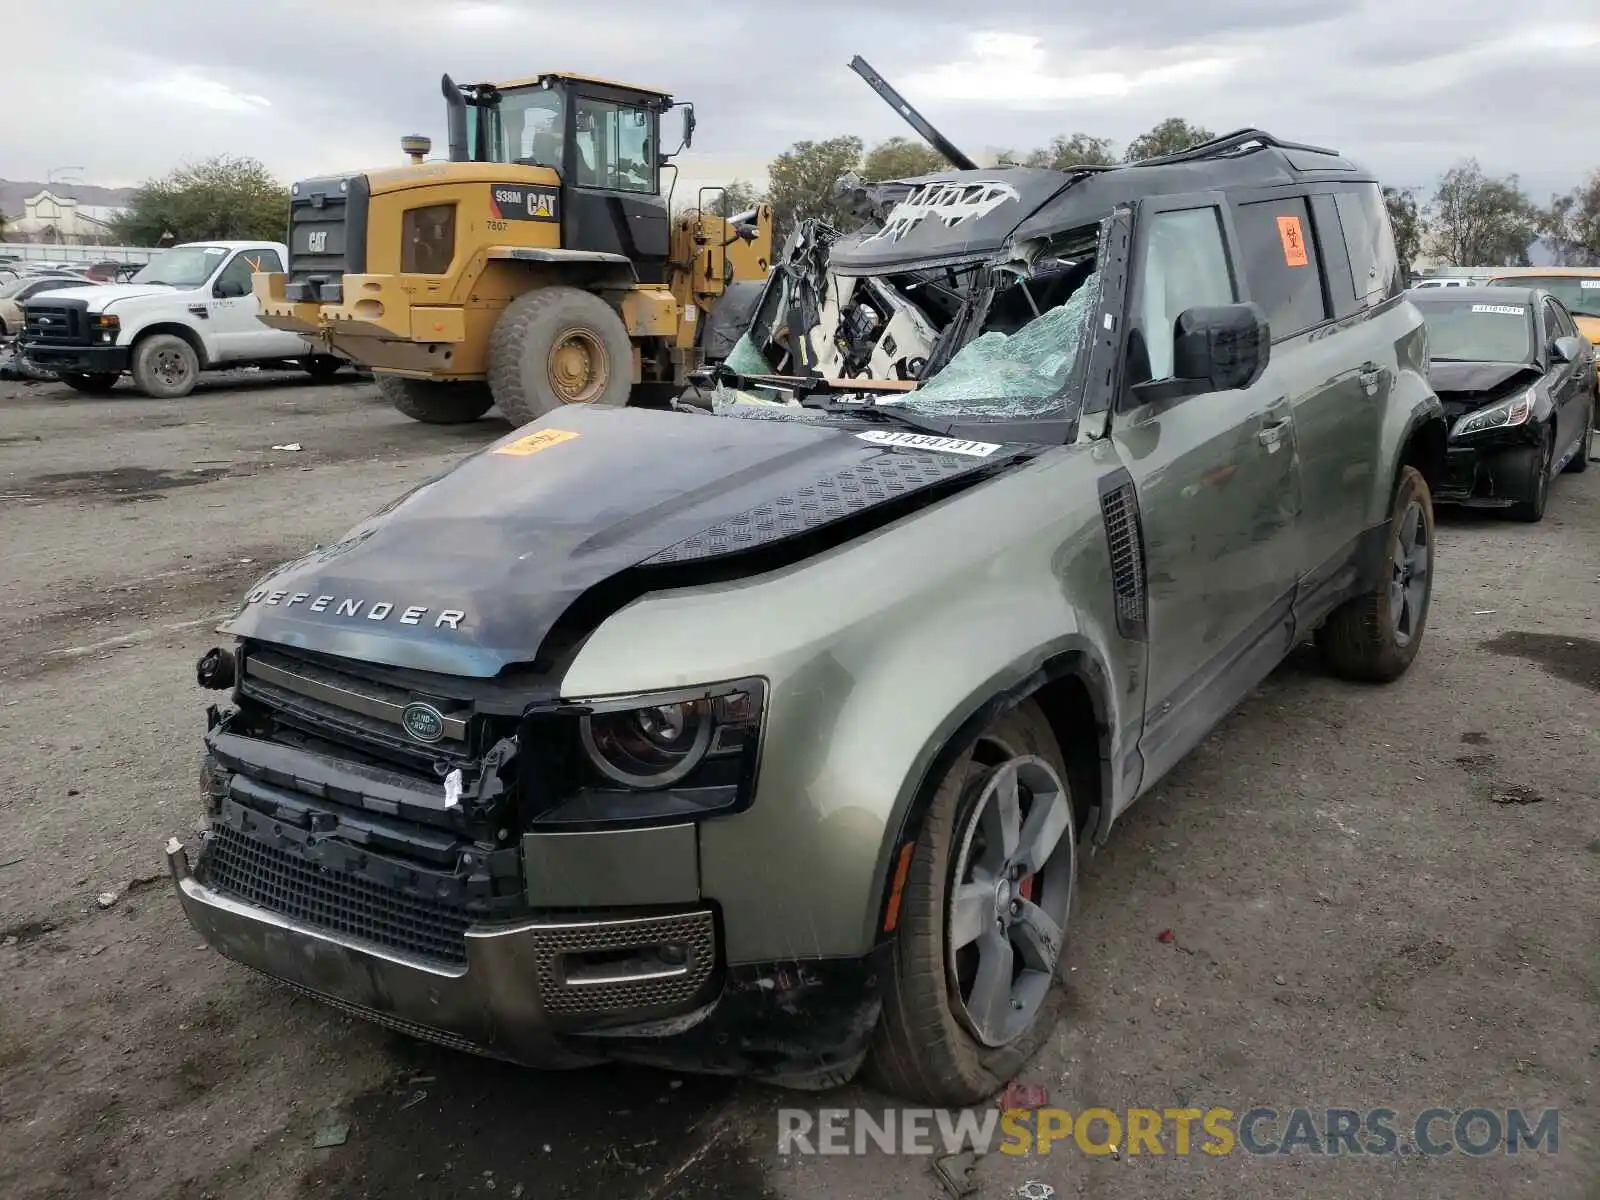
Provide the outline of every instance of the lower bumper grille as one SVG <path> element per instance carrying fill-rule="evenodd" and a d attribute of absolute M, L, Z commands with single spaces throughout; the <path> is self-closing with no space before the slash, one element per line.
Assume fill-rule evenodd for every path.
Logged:
<path fill-rule="evenodd" d="M 397 891 L 365 879 L 310 864 L 282 850 L 256 841 L 226 825 L 214 825 L 200 862 L 207 881 L 215 890 L 300 922 L 410 955 L 453 964 L 466 963 L 464 933 L 474 918 L 466 910 Z"/>

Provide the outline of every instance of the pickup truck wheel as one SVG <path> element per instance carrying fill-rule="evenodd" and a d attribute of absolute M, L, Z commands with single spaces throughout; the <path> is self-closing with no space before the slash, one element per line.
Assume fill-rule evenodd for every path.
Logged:
<path fill-rule="evenodd" d="M 494 400 L 483 383 L 427 380 L 378 373 L 375 377 L 380 394 L 403 414 L 417 421 L 430 424 L 460 424 L 478 420 L 493 406 Z"/>
<path fill-rule="evenodd" d="M 73 373 L 60 373 L 57 378 L 63 383 L 80 393 L 93 396 L 105 396 L 111 394 L 119 377 L 116 373 L 97 373 L 93 374 Z"/>
<path fill-rule="evenodd" d="M 1324 663 L 1338 676 L 1366 682 L 1390 682 L 1404 673 L 1418 652 L 1429 613 L 1434 552 L 1434 517 L 1429 487 L 1420 472 L 1409 466 L 1403 468 L 1392 504 L 1381 581 L 1372 591 L 1347 601 L 1333 612 L 1315 635 Z"/>
<path fill-rule="evenodd" d="M 332 379 L 346 364 L 344 360 L 334 356 L 317 355 L 298 360 L 298 364 L 311 378 L 316 383 L 322 383 Z"/>
<path fill-rule="evenodd" d="M 939 1106 L 963 1106 L 983 1102 L 1019 1072 L 1062 1016 L 1063 946 L 1076 898 L 1077 866 L 1074 809 L 1060 750 L 1040 710 L 1028 701 L 986 729 L 938 784 L 916 845 L 901 897 L 892 968 L 884 987 L 884 1008 L 866 1070 L 881 1089 L 908 1100 Z"/>
<path fill-rule="evenodd" d="M 155 334 L 140 341 L 133 350 L 131 372 L 136 386 L 147 396 L 160 399 L 180 398 L 192 392 L 198 380 L 200 367 L 198 356 L 186 340 L 174 334 Z"/>
<path fill-rule="evenodd" d="M 632 343 L 619 314 L 600 297 L 573 287 L 546 287 L 526 293 L 512 301 L 497 320 L 489 339 L 488 381 L 496 403 L 513 425 L 522 426 L 568 404 L 626 405 L 632 388 Z"/>

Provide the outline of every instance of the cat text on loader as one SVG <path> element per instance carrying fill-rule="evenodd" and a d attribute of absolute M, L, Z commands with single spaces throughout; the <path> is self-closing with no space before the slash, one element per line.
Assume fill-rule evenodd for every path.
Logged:
<path fill-rule="evenodd" d="M 700 365 L 719 359 L 716 314 L 752 304 L 767 275 L 771 256 L 771 211 L 766 205 L 726 219 L 705 210 L 722 189 L 701 189 L 698 208 L 672 221 L 662 186 L 663 167 L 693 139 L 694 109 L 661 92 L 563 72 L 523 80 L 464 86 L 442 79 L 449 117 L 450 161 L 424 161 L 432 144 L 421 136 L 401 139 L 411 165 L 301 181 L 291 187 L 288 271 L 253 277 L 264 323 L 303 334 L 373 371 L 384 394 L 405 414 L 430 424 L 475 421 L 495 404 L 517 425 L 565 404 L 664 403 Z M 659 138 L 662 116 L 683 107 L 683 136 L 678 151 L 662 153 Z"/>

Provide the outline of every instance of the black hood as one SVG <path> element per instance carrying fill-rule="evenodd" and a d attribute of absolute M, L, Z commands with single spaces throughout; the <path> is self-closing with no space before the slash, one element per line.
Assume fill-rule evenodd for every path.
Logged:
<path fill-rule="evenodd" d="M 880 228 L 840 240 L 830 249 L 830 269 L 845 275 L 867 275 L 892 271 L 906 266 L 929 267 L 988 257 L 1000 249 L 1017 226 L 1053 196 L 1071 184 L 1075 177 L 1060 171 L 1031 168 L 1007 168 L 990 170 L 945 172 L 908 181 L 895 187 L 904 191 Z"/>
<path fill-rule="evenodd" d="M 1443 398 L 1448 394 L 1462 401 L 1471 396 L 1481 397 L 1481 402 L 1486 403 L 1512 388 L 1512 384 L 1525 387 L 1539 379 L 1542 373 L 1536 365 L 1529 363 L 1509 363 L 1454 361 L 1434 361 L 1429 368 L 1429 381 L 1435 392 Z"/>
<path fill-rule="evenodd" d="M 952 487 L 972 483 L 1020 459 L 1026 448 L 989 446 L 904 432 L 886 424 L 870 430 L 643 410 L 575 406 L 524 427 L 401 497 L 334 544 L 276 569 L 256 583 L 223 632 L 369 662 L 463 676 L 491 677 L 508 665 L 535 661 L 547 636 L 580 596 L 630 571 L 640 579 L 632 594 L 678 582 L 708 563 L 804 543 L 822 528 L 879 524 Z"/>

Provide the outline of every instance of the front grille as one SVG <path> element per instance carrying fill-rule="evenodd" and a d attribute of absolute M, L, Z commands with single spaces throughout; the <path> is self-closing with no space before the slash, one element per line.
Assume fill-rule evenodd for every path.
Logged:
<path fill-rule="evenodd" d="M 554 926 L 544 930 L 536 957 L 542 1004 L 552 1014 L 601 1015 L 678 1007 L 689 1003 L 709 980 L 715 964 L 715 926 L 713 914 L 705 911 L 674 915 Z M 667 944 L 679 946 L 688 954 L 681 970 L 672 974 L 640 972 L 634 979 L 621 970 L 591 982 L 571 973 L 566 960 L 569 955 L 625 954 L 628 950 L 644 950 Z"/>
<path fill-rule="evenodd" d="M 1111 562 L 1116 620 L 1119 632 L 1123 637 L 1133 640 L 1143 640 L 1146 629 L 1146 585 L 1140 517 L 1134 485 L 1124 472 L 1118 472 L 1102 483 L 1101 504 Z"/>
<path fill-rule="evenodd" d="M 86 307 L 82 304 L 74 306 L 44 302 L 29 302 L 24 304 L 25 322 L 25 342 L 46 346 L 86 346 L 92 344 Z"/>
<path fill-rule="evenodd" d="M 464 934 L 474 917 L 463 908 L 402 892 L 366 879 L 309 863 L 282 849 L 256 841 L 233 828 L 217 824 L 206 841 L 200 863 L 208 885 L 225 894 L 308 925 L 413 956 L 459 965 L 466 962 Z"/>
<path fill-rule="evenodd" d="M 431 777 L 439 773 L 434 764 L 458 765 L 467 759 L 472 718 L 470 702 L 382 682 L 321 661 L 263 648 L 251 648 L 245 655 L 238 693 L 270 710 L 277 719 L 309 733 L 382 756 Z M 436 742 L 422 743 L 408 736 L 400 720 L 406 706 L 415 700 L 426 700 L 447 717 L 445 736 Z"/>

